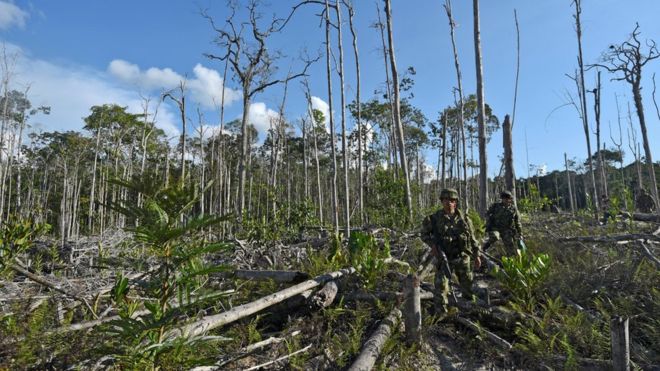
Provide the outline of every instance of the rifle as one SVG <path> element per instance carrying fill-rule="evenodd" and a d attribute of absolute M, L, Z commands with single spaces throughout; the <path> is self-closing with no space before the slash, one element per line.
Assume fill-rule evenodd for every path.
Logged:
<path fill-rule="evenodd" d="M 458 302 L 452 284 L 451 286 L 452 280 L 452 273 L 448 263 L 448 259 L 445 253 L 445 252 L 438 248 L 436 250 L 438 251 L 439 257 L 439 262 L 441 267 L 448 278 L 449 282 L 449 287 L 451 295 L 455 303 L 457 304 Z"/>

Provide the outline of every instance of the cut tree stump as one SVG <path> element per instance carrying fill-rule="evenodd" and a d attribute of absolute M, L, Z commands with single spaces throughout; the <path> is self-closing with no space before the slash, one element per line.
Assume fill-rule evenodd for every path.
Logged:
<path fill-rule="evenodd" d="M 210 330 L 220 327 L 256 313 L 275 304 L 279 303 L 289 298 L 323 284 L 327 282 L 355 272 L 355 268 L 351 267 L 346 269 L 325 274 L 253 301 L 233 308 L 225 312 L 205 317 L 198 321 L 191 323 L 180 328 L 171 330 L 165 334 L 164 339 L 170 339 L 182 336 L 187 337 L 192 337 L 200 335 Z"/>
<path fill-rule="evenodd" d="M 360 354 L 350 367 L 348 371 L 367 371 L 372 369 L 380 354 L 386 342 L 392 334 L 392 330 L 396 327 L 400 320 L 401 316 L 401 312 L 398 308 L 394 308 L 386 318 L 381 323 L 377 329 L 365 343 Z"/>
<path fill-rule="evenodd" d="M 415 343 L 419 344 L 421 341 L 421 326 L 422 322 L 420 294 L 420 280 L 416 275 L 410 274 L 404 282 L 404 295 L 405 299 L 404 304 L 404 316 L 406 339 L 408 343 Z"/>
<path fill-rule="evenodd" d="M 629 334 L 629 322 L 628 318 L 614 317 L 611 321 L 611 338 L 612 360 L 613 371 L 630 371 L 630 357 Z"/>

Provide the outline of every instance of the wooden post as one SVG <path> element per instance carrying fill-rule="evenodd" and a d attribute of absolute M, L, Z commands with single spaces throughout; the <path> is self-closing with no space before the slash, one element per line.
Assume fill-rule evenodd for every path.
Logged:
<path fill-rule="evenodd" d="M 403 290 L 405 299 L 404 306 L 404 318 L 406 338 L 408 343 L 421 343 L 421 313 L 420 290 L 420 279 L 415 275 L 409 274 L 404 281 L 404 288 Z"/>
<path fill-rule="evenodd" d="M 504 157 L 505 175 L 505 179 L 506 189 L 512 192 L 514 201 L 515 204 L 517 201 L 515 185 L 515 174 L 513 164 L 512 137 L 512 124 L 510 120 L 509 115 L 505 115 L 503 126 L 503 137 Z"/>
<path fill-rule="evenodd" d="M 615 317 L 611 321 L 611 336 L 612 358 L 613 371 L 629 371 L 630 369 L 629 329 L 629 318 Z"/>

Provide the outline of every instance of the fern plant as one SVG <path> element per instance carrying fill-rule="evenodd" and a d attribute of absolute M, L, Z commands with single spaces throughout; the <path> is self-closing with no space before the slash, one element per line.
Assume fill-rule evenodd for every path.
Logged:
<path fill-rule="evenodd" d="M 357 231 L 352 233 L 348 242 L 349 261 L 363 279 L 367 287 L 372 287 L 377 281 L 378 276 L 382 274 L 385 266 L 384 259 L 390 257 L 390 249 L 388 241 L 385 243 L 382 250 L 373 235 L 366 233 Z"/>
<path fill-rule="evenodd" d="M 166 331 L 176 326 L 186 312 L 199 307 L 204 301 L 215 296 L 207 287 L 205 277 L 214 272 L 228 270 L 227 266 L 210 266 L 205 263 L 204 256 L 223 250 L 229 249 L 231 245 L 224 243 L 209 243 L 204 236 L 209 227 L 228 219 L 212 215 L 194 215 L 194 207 L 198 202 L 199 189 L 192 189 L 178 184 L 162 188 L 152 178 L 129 182 L 115 181 L 115 183 L 143 195 L 143 204 L 113 203 L 108 206 L 126 216 L 133 226 L 126 229 L 133 232 L 133 248 L 147 251 L 147 259 L 154 263 L 144 278 L 143 295 L 149 298 L 139 303 L 128 298 L 129 285 L 126 278 L 118 275 L 112 294 L 113 301 L 119 308 L 121 319 L 112 323 L 107 330 L 121 339 L 116 345 L 131 367 L 157 364 L 159 356 L 169 351 L 182 352 L 182 347 L 189 346 L 199 339 L 165 339 Z M 137 318 L 132 317 L 140 305 L 147 309 L 148 314 Z"/>
<path fill-rule="evenodd" d="M 547 277 L 550 270 L 549 262 L 551 258 L 546 254 L 540 254 L 536 255 L 526 250 L 517 249 L 517 254 L 509 257 L 502 257 L 502 268 L 494 271 L 495 276 L 511 293 L 515 302 L 521 304 L 526 308 L 531 311 L 536 303 L 535 296 L 537 290 Z"/>

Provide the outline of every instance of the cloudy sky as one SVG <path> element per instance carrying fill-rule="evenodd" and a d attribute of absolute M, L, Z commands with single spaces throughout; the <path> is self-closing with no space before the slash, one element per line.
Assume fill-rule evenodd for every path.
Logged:
<path fill-rule="evenodd" d="M 80 130 L 91 106 L 110 103 L 126 106 L 133 112 L 142 112 L 143 97 L 149 97 L 153 106 L 163 92 L 177 87 L 185 80 L 192 134 L 196 129 L 198 107 L 204 114 L 203 128 L 209 131 L 219 124 L 218 109 L 224 88 L 227 121 L 241 117 L 241 96 L 236 79 L 222 80 L 223 63 L 203 57 L 205 53 L 221 54 L 221 49 L 214 42 L 215 32 L 199 11 L 206 8 L 221 26 L 229 13 L 223 2 L 174 0 L 165 2 L 153 0 L 100 2 L 96 1 L 0 0 L 0 40 L 7 56 L 18 56 L 10 67 L 12 87 L 18 90 L 29 88 L 29 96 L 34 104 L 52 106 L 51 115 L 34 117 L 34 130 Z M 516 59 L 516 38 L 513 11 L 517 11 L 520 29 L 521 49 L 520 83 L 514 132 L 515 165 L 519 175 L 526 175 L 528 163 L 551 170 L 563 168 L 563 152 L 578 159 L 587 158 L 583 132 L 576 111 L 567 104 L 567 94 L 575 91 L 574 83 L 565 75 L 575 72 L 577 50 L 571 1 L 483 0 L 481 26 L 486 100 L 500 119 L 512 112 Z M 414 7 L 408 1 L 393 0 L 395 49 L 400 72 L 411 66 L 416 70 L 413 103 L 431 120 L 436 120 L 440 111 L 453 102 L 452 89 L 456 84 L 447 19 L 440 0 L 416 0 Z M 660 40 L 660 0 L 583 0 L 584 53 L 586 62 L 593 64 L 610 44 L 624 42 L 638 21 L 643 39 Z M 298 12 L 284 30 L 270 41 L 269 50 L 283 52 L 274 76 L 282 79 L 288 70 L 299 70 L 301 53 L 312 55 L 322 48 L 323 29 L 319 27 L 318 10 L 310 7 Z M 383 86 L 384 72 L 379 33 L 371 26 L 377 18 L 375 2 L 356 2 L 356 25 L 360 50 L 363 100 L 375 97 Z M 454 15 L 458 25 L 457 40 L 466 94 L 475 91 L 471 9 L 468 2 L 454 2 Z M 612 148 L 608 124 L 612 124 L 614 140 L 618 135 L 615 95 L 619 100 L 625 126 L 628 104 L 631 100 L 630 88 L 625 83 L 609 81 L 613 76 L 603 73 L 602 114 L 604 141 Z M 282 101 L 283 85 L 277 85 L 262 94 L 255 95 L 248 117 L 263 136 Z M 643 92 L 650 138 L 656 161 L 660 155 L 660 120 L 653 104 L 651 75 L 660 71 L 660 59 L 646 66 Z M 329 115 L 324 58 L 309 70 L 313 106 Z M 305 94 L 299 81 L 290 84 L 284 112 L 287 118 L 293 122 L 306 114 Z M 179 114 L 174 103 L 166 99 L 158 110 L 157 124 L 173 138 L 180 132 Z M 347 102 L 354 99 L 356 90 L 350 31 L 344 29 L 344 44 Z M 501 137 L 498 132 L 488 146 L 489 174 L 498 171 Z M 269 20 L 272 14 L 285 15 L 296 1 L 281 0 L 263 8 L 264 20 Z M 593 88 L 596 73 L 592 69 L 586 76 L 588 88 Z M 341 97 L 333 96 L 336 122 L 341 122 L 336 107 Z M 428 151 L 426 158 L 435 163 L 435 151 Z M 633 128 L 639 127 L 632 105 Z M 335 78 L 332 83 L 338 92 L 339 80 Z M 354 124 L 348 119 L 349 130 Z"/>

